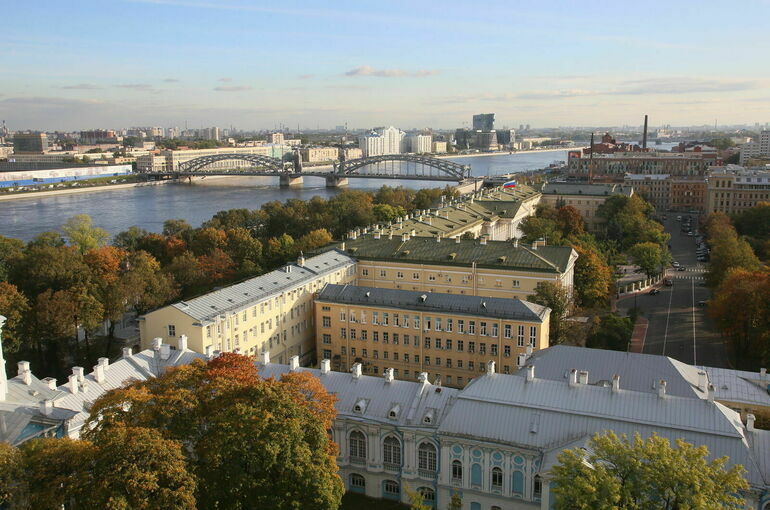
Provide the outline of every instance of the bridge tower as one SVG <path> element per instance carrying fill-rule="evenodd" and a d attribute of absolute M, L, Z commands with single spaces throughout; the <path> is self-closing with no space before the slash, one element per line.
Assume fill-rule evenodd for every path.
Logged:
<path fill-rule="evenodd" d="M 332 188 L 347 187 L 349 184 L 349 179 L 345 176 L 341 176 L 336 173 L 330 173 L 325 176 L 326 184 L 326 188 Z"/>

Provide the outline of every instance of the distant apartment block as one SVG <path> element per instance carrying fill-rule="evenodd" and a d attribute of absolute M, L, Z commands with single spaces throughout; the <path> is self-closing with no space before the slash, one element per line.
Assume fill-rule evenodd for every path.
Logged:
<path fill-rule="evenodd" d="M 364 157 L 384 155 L 397 154 L 405 152 L 405 133 L 392 126 L 391 127 L 375 130 L 363 136 L 359 137 L 359 146 L 362 151 Z"/>
<path fill-rule="evenodd" d="M 740 158 L 739 160 L 741 165 L 745 165 L 750 159 L 755 159 L 770 158 L 770 130 L 764 130 L 760 132 L 759 136 L 756 140 L 746 143 L 741 147 Z"/>
<path fill-rule="evenodd" d="M 545 184 L 542 189 L 541 203 L 547 204 L 557 208 L 564 206 L 572 206 L 581 214 L 588 230 L 596 231 L 602 228 L 605 220 L 597 215 L 598 208 L 612 195 L 632 196 L 634 192 L 633 187 L 620 184 L 582 184 L 554 182 Z"/>
<path fill-rule="evenodd" d="M 770 202 L 770 171 L 761 169 L 731 168 L 716 168 L 709 176 L 707 190 L 707 212 L 722 212 L 728 214 L 738 213 L 755 206 L 761 202 Z"/>
<path fill-rule="evenodd" d="M 336 162 L 339 158 L 339 149 L 335 147 L 312 147 L 310 148 L 304 148 L 300 149 L 300 152 L 303 162 L 310 163 L 329 163 Z"/>
<path fill-rule="evenodd" d="M 490 131 L 494 131 L 494 113 L 490 113 L 486 114 L 479 114 L 473 115 L 472 122 L 473 130 Z"/>
<path fill-rule="evenodd" d="M 409 152 L 419 154 L 430 153 L 432 148 L 432 135 L 425 135 L 419 134 L 417 135 L 413 135 L 408 138 L 409 144 Z"/>
<path fill-rule="evenodd" d="M 448 152 L 447 151 L 447 142 L 445 141 L 433 141 L 431 145 L 431 152 L 435 154 L 439 154 Z"/>
<path fill-rule="evenodd" d="M 676 176 L 687 175 L 705 175 L 709 167 L 715 163 L 714 159 L 695 153 L 649 153 L 642 152 L 636 153 L 626 152 L 622 153 L 596 154 L 591 158 L 580 151 L 570 151 L 568 159 L 568 171 L 570 175 L 586 178 L 590 173 L 594 176 L 610 176 L 621 181 L 626 173 L 637 174 L 667 174 Z"/>
<path fill-rule="evenodd" d="M 42 154 L 48 150 L 48 141 L 46 133 L 15 133 L 13 139 L 14 153 L 35 153 Z"/>

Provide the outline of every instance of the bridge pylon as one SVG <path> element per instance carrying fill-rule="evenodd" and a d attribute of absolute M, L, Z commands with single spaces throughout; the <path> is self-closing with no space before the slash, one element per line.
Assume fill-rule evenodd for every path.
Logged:
<path fill-rule="evenodd" d="M 301 174 L 285 173 L 280 175 L 280 187 L 299 187 L 303 185 L 303 177 Z"/>
<path fill-rule="evenodd" d="M 331 173 L 325 176 L 326 184 L 326 188 L 333 188 L 346 187 L 349 185 L 349 181 L 347 177 L 337 174 Z"/>

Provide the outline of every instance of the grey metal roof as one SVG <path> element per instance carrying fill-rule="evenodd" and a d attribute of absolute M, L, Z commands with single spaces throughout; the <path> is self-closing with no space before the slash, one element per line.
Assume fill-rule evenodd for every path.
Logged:
<path fill-rule="evenodd" d="M 466 295 L 435 293 L 395 289 L 389 289 L 348 285 L 326 284 L 316 300 L 338 303 L 379 306 L 402 309 L 449 313 L 453 313 L 536 322 L 543 322 L 550 312 L 549 308 L 531 302 L 515 299 L 495 298 Z"/>
<path fill-rule="evenodd" d="M 709 381 L 715 386 L 715 399 L 766 407 L 770 407 L 770 395 L 768 391 L 770 384 L 770 375 L 765 374 L 763 378 L 760 373 L 713 367 L 699 367 L 708 373 Z"/>
<path fill-rule="evenodd" d="M 276 270 L 231 286 L 185 301 L 181 301 L 172 305 L 175 308 L 199 321 L 211 320 L 218 315 L 230 311 L 236 311 L 260 302 L 275 294 L 288 289 L 303 285 L 309 281 L 355 263 L 350 256 L 335 250 L 331 250 L 307 259 L 302 267 L 294 263 L 289 264 L 282 269 Z"/>
<path fill-rule="evenodd" d="M 587 196 L 624 195 L 629 196 L 633 194 L 633 189 L 630 185 L 614 184 L 584 184 L 570 183 L 554 182 L 552 183 L 547 183 L 543 186 L 542 191 L 543 195 L 573 195 L 578 196 L 582 195 Z"/>
<path fill-rule="evenodd" d="M 535 366 L 535 374 L 537 378 L 565 381 L 570 370 L 589 371 L 589 383 L 594 384 L 604 381 L 610 382 L 615 374 L 620 375 L 620 388 L 642 392 L 657 393 L 657 383 L 661 380 L 667 380 L 667 394 L 685 397 L 706 398 L 706 393 L 698 388 L 698 368 L 664 356 L 587 348 L 563 345 L 558 345 L 534 352 L 527 363 Z M 515 375 L 524 375 L 525 370 L 519 370 Z"/>

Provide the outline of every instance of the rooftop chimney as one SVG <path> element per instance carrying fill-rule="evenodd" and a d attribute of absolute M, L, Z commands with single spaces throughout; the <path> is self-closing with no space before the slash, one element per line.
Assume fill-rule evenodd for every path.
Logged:
<path fill-rule="evenodd" d="M 263 365 L 271 364 L 270 363 L 270 355 L 269 351 L 265 351 L 261 353 L 261 361 Z"/>
<path fill-rule="evenodd" d="M 534 381 L 535 375 L 535 366 L 533 365 L 528 365 L 526 368 L 526 382 L 530 382 Z"/>
<path fill-rule="evenodd" d="M 620 387 L 620 376 L 617 374 L 615 374 L 612 379 L 612 391 L 615 392 L 619 391 Z"/>
<path fill-rule="evenodd" d="M 580 371 L 579 374 L 579 383 L 582 384 L 587 385 L 589 382 L 589 372 L 587 371 Z"/>
<path fill-rule="evenodd" d="M 459 235 L 455 237 L 455 242 L 456 244 L 460 244 L 461 242 L 461 235 L 460 237 Z"/>
<path fill-rule="evenodd" d="M 381 237 L 381 235 L 379 231 L 378 231 L 374 233 L 374 239 L 379 240 Z"/>
<path fill-rule="evenodd" d="M 490 361 L 487 362 L 487 375 L 491 375 L 495 373 L 495 361 L 490 360 Z"/>
<path fill-rule="evenodd" d="M 158 337 L 157 337 L 153 339 L 152 344 L 152 349 L 155 350 L 160 350 L 162 343 L 162 338 Z"/>
<path fill-rule="evenodd" d="M 171 346 L 168 344 L 161 344 L 160 349 L 160 357 L 162 360 L 166 360 L 170 358 L 171 352 Z"/>
<path fill-rule="evenodd" d="M 209 359 L 211 359 L 213 351 L 213 345 L 207 345 L 204 350 L 204 355 Z"/>
<path fill-rule="evenodd" d="M 290 357 L 290 363 L 289 363 L 291 371 L 297 370 L 299 367 L 299 356 L 295 355 L 295 356 Z"/>
<path fill-rule="evenodd" d="M 666 393 L 666 386 L 667 384 L 665 380 L 660 380 L 658 384 L 658 396 L 661 398 L 665 397 Z"/>
<path fill-rule="evenodd" d="M 42 382 L 46 383 L 47 388 L 52 390 L 56 390 L 57 386 L 57 382 L 56 378 L 51 377 L 47 377 L 42 380 Z"/>
<path fill-rule="evenodd" d="M 706 372 L 702 370 L 698 372 L 698 387 L 700 390 L 705 392 L 707 389 L 707 376 Z"/>
<path fill-rule="evenodd" d="M 519 238 L 515 237 L 517 238 L 514 238 L 513 243 L 514 248 L 518 248 Z"/>
<path fill-rule="evenodd" d="M 330 369 L 330 360 L 328 359 L 323 359 L 321 362 L 320 366 L 320 370 L 322 374 L 326 374 L 329 373 Z"/>
<path fill-rule="evenodd" d="M 749 432 L 754 432 L 755 430 L 755 415 L 750 413 L 746 415 L 746 427 Z"/>
<path fill-rule="evenodd" d="M 715 388 L 713 384 L 709 384 L 708 387 L 708 399 L 709 403 L 714 401 L 715 393 Z"/>
<path fill-rule="evenodd" d="M 32 374 L 30 369 L 30 365 L 28 361 L 21 361 L 17 363 L 18 369 L 18 374 L 25 385 L 31 385 L 32 379 Z M 1 368 L 5 367 L 0 367 Z"/>
<path fill-rule="evenodd" d="M 100 357 L 97 361 L 99 365 L 103 367 L 105 371 L 106 372 L 109 367 L 109 358 L 104 357 Z"/>
<path fill-rule="evenodd" d="M 481 237 L 480 242 L 481 245 L 485 245 L 487 244 L 487 240 L 486 237 Z"/>
<path fill-rule="evenodd" d="M 537 250 L 537 241 L 534 241 L 532 244 L 532 250 Z"/>
<path fill-rule="evenodd" d="M 394 369 L 392 368 L 387 368 L 384 373 L 384 378 L 387 383 L 391 383 L 394 379 Z"/>
<path fill-rule="evenodd" d="M 84 381 L 84 369 L 81 367 L 73 367 L 72 370 L 72 374 L 76 376 L 79 383 Z"/>
<path fill-rule="evenodd" d="M 73 394 L 77 394 L 79 389 L 78 379 L 77 375 L 71 374 L 73 375 L 68 376 L 68 387 L 71 393 Z"/>
<path fill-rule="evenodd" d="M 188 349 L 188 337 L 185 335 L 180 335 L 178 339 L 178 348 L 180 351 L 184 351 Z"/>
<path fill-rule="evenodd" d="M 122 352 L 122 357 L 125 358 L 130 358 L 132 355 L 132 348 L 130 347 L 123 347 Z"/>
<path fill-rule="evenodd" d="M 572 368 L 574 369 L 571 369 L 569 374 L 568 383 L 570 387 L 574 387 L 577 386 L 578 382 L 577 377 L 578 373 L 577 369 Z"/>
<path fill-rule="evenodd" d="M 647 148 L 647 143 L 648 123 L 648 115 L 645 114 L 644 119 L 644 126 L 643 133 L 642 148 L 645 149 Z"/>
<path fill-rule="evenodd" d="M 361 363 L 354 363 L 351 368 L 351 372 L 354 379 L 358 379 L 361 377 L 362 373 L 362 367 Z"/>
<path fill-rule="evenodd" d="M 297 260 L 297 265 L 301 267 L 304 267 L 305 265 L 305 259 L 304 254 L 301 253 Z"/>
<path fill-rule="evenodd" d="M 761 368 L 760 371 L 760 378 L 764 380 L 766 378 L 767 374 L 767 369 L 765 368 Z"/>
<path fill-rule="evenodd" d="M 52 413 L 53 407 L 53 400 L 47 399 L 40 402 L 40 411 L 43 415 L 48 416 Z"/>
<path fill-rule="evenodd" d="M 428 383 L 428 373 L 426 372 L 420 372 L 419 376 L 418 377 L 418 381 L 424 384 Z"/>
<path fill-rule="evenodd" d="M 94 366 L 93 372 L 93 376 L 95 380 L 98 384 L 103 384 L 105 381 L 105 376 L 104 367 L 98 364 Z"/>
<path fill-rule="evenodd" d="M 526 351 L 525 351 L 527 355 L 528 356 L 532 355 L 533 351 L 533 346 L 530 344 L 526 346 Z"/>

